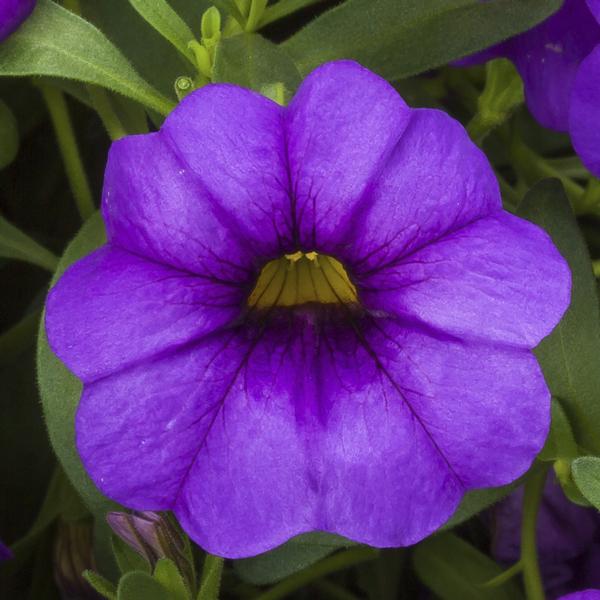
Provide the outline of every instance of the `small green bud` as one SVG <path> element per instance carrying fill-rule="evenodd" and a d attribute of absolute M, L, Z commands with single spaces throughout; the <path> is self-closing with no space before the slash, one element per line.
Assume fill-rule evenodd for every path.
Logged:
<path fill-rule="evenodd" d="M 186 76 L 181 76 L 176 79 L 174 86 L 175 92 L 179 101 L 186 97 L 189 93 L 193 91 L 195 87 L 193 81 L 190 77 Z"/>
<path fill-rule="evenodd" d="M 212 79 L 212 62 L 210 54 L 206 47 L 194 40 L 188 43 L 188 48 L 193 52 L 198 70 L 203 75 L 209 79 Z"/>
<path fill-rule="evenodd" d="M 214 6 L 212 6 L 203 13 L 201 24 L 201 35 L 203 40 L 213 40 L 216 38 L 220 38 L 221 34 L 221 16 L 219 10 Z"/>

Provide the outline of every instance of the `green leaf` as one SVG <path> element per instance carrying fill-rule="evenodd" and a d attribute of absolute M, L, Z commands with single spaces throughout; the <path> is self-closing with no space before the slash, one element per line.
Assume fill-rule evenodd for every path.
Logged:
<path fill-rule="evenodd" d="M 232 83 L 259 91 L 269 84 L 282 83 L 290 96 L 300 84 L 301 77 L 294 63 L 287 53 L 278 46 L 270 42 L 258 34 L 244 34 L 223 39 L 217 47 L 213 72 L 213 78 L 215 82 L 227 82 Z"/>
<path fill-rule="evenodd" d="M 559 401 L 555 397 L 552 400 L 552 414 L 551 429 L 543 449 L 538 458 L 543 461 L 572 460 L 578 456 L 579 452 L 577 444 L 574 437 L 572 428 L 570 424 L 567 416 Z"/>
<path fill-rule="evenodd" d="M 17 122 L 10 108 L 0 99 L 0 169 L 3 169 L 11 163 L 17 155 L 19 144 L 19 135 Z"/>
<path fill-rule="evenodd" d="M 169 594 L 162 585 L 147 573 L 133 571 L 123 576 L 118 585 L 117 600 L 171 600 Z"/>
<path fill-rule="evenodd" d="M 575 482 L 582 494 L 596 509 L 600 510 L 600 458 L 588 456 L 579 458 L 572 463 L 572 475 Z"/>
<path fill-rule="evenodd" d="M 234 567 L 239 577 L 248 582 L 257 585 L 269 584 L 285 578 L 312 565 L 340 548 L 351 546 L 355 543 L 340 536 L 319 532 L 314 532 L 297 536 L 272 551 L 254 557 L 234 561 Z"/>
<path fill-rule="evenodd" d="M 131 4 L 140 15 L 157 31 L 175 47 L 185 58 L 190 58 L 190 51 L 187 45 L 189 41 L 196 38 L 189 27 L 165 0 L 129 0 Z"/>
<path fill-rule="evenodd" d="M 443 527 L 443 531 L 453 528 L 481 512 L 485 509 L 505 498 L 508 494 L 518 487 L 522 481 L 522 478 L 502 487 L 479 489 L 466 493 L 455 513 Z"/>
<path fill-rule="evenodd" d="M 0 216 L 0 257 L 15 259 L 25 261 L 36 265 L 53 272 L 58 264 L 58 258 L 5 219 Z"/>
<path fill-rule="evenodd" d="M 205 556 L 197 600 L 218 600 L 222 574 L 224 559 L 207 553 Z"/>
<path fill-rule="evenodd" d="M 154 577 L 165 589 L 169 593 L 169 597 L 173 600 L 189 600 L 190 596 L 181 574 L 178 570 L 174 562 L 167 558 L 162 558 L 157 561 L 154 573 Z"/>
<path fill-rule="evenodd" d="M 102 596 L 108 600 L 117 600 L 117 590 L 114 584 L 96 572 L 90 570 L 86 570 L 82 574 L 85 580 Z"/>
<path fill-rule="evenodd" d="M 88 22 L 49 0 L 39 0 L 37 7 L 31 17 L 11 36 L 0 45 L 0 76 L 30 76 L 40 75 L 61 77 L 98 85 L 120 93 L 164 115 L 168 114 L 174 105 L 140 77 L 123 55 L 101 32 Z"/>
<path fill-rule="evenodd" d="M 525 197 L 517 212 L 521 216 L 543 227 L 549 234 L 560 252 L 568 262 L 572 273 L 572 288 L 571 305 L 563 318 L 552 333 L 540 343 L 535 351 L 553 396 L 559 399 L 573 430 L 577 443 L 592 453 L 600 453 L 600 341 L 600 313 L 596 284 L 588 251 L 586 245 L 561 184 L 556 180 L 545 180 L 536 185 Z"/>
<path fill-rule="evenodd" d="M 389 80 L 396 80 L 434 68 L 483 49 L 530 28 L 552 14 L 562 4 L 561 0 L 497 0 L 483 3 L 478 0 L 358 0 L 349 0 L 325 13 L 281 45 L 295 60 L 303 76 L 326 61 L 344 58 L 354 59 Z"/>
<path fill-rule="evenodd" d="M 484 583 L 500 575 L 503 571 L 501 567 L 466 541 L 451 533 L 443 533 L 429 538 L 418 545 L 413 554 L 413 565 L 420 580 L 442 600 L 522 600 L 523 596 L 516 582 L 512 579 L 500 587 L 488 588 L 483 587 Z"/>
<path fill-rule="evenodd" d="M 143 557 L 126 543 L 126 542 L 116 535 L 111 535 L 111 541 L 114 557 L 118 566 L 120 571 L 123 575 L 129 572 L 134 571 L 144 572 L 150 574 L 151 570 L 150 566 L 144 557 Z"/>
<path fill-rule="evenodd" d="M 87 475 L 76 450 L 74 442 L 75 437 L 74 424 L 75 413 L 80 398 L 82 386 L 80 382 L 51 351 L 48 345 L 45 333 L 43 318 L 38 337 L 38 348 L 37 363 L 38 381 L 44 413 L 51 443 L 58 458 L 71 482 L 93 514 L 103 514 L 110 510 L 115 510 L 116 505 L 105 498 L 97 489 Z M 73 241 L 69 245 L 60 261 L 52 281 L 51 286 L 72 263 L 86 255 L 104 243 L 105 239 L 104 227 L 100 214 L 98 212 L 87 221 Z"/>

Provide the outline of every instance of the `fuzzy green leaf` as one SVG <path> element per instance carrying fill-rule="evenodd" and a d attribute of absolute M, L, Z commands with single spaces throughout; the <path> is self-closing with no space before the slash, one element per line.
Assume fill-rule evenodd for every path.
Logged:
<path fill-rule="evenodd" d="M 116 47 L 93 25 L 50 0 L 39 0 L 37 7 L 30 18 L 0 46 L 0 76 L 51 76 L 67 78 L 101 86 L 122 94 L 162 114 L 168 114 L 173 107 L 173 103 L 159 93 L 139 75 Z"/>
<path fill-rule="evenodd" d="M 530 28 L 549 16 L 561 6 L 561 0 L 497 0 L 486 2 L 477 0 L 363 0 L 349 0 L 325 13 L 281 45 L 288 51 L 304 75 L 326 61 L 347 58 L 356 60 L 389 80 L 401 79 L 448 63 L 459 58 L 481 50 Z"/>
<path fill-rule="evenodd" d="M 572 463 L 572 475 L 575 482 L 582 494 L 596 509 L 600 510 L 600 457 L 583 457 L 579 458 Z"/>
<path fill-rule="evenodd" d="M 573 430 L 576 442 L 591 453 L 600 453 L 600 345 L 600 312 L 596 285 L 588 249 L 559 180 L 545 180 L 536 185 L 525 197 L 518 210 L 519 215 L 539 225 L 548 232 L 560 252 L 567 261 L 572 272 L 572 290 L 570 307 L 553 332 L 541 342 L 535 351 L 553 396 L 559 399 Z"/>

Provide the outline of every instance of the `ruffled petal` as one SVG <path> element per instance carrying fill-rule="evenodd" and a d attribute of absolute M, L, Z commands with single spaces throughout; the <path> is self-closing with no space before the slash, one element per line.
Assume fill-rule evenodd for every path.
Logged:
<path fill-rule="evenodd" d="M 414 544 L 448 520 L 467 488 L 505 484 L 523 473 L 541 447 L 549 424 L 549 395 L 534 357 L 527 351 L 474 345 L 435 337 L 390 320 L 374 322 L 363 316 L 351 326 L 344 314 L 322 322 L 309 312 L 293 318 L 283 312 L 270 322 L 221 333 L 193 346 L 86 386 L 77 417 L 77 444 L 86 468 L 103 493 L 136 509 L 173 509 L 184 529 L 208 552 L 235 558 L 267 551 L 300 532 L 323 529 L 380 547 Z"/>
<path fill-rule="evenodd" d="M 571 138 L 575 149 L 588 169 L 600 178 L 600 44 L 582 63 L 577 75 L 571 98 L 570 125 Z"/>
<path fill-rule="evenodd" d="M 356 215 L 355 226 L 335 250 L 335 254 L 347 265 L 359 280 L 364 274 L 396 261 L 401 256 L 477 219 L 501 208 L 501 199 L 497 181 L 485 155 L 470 139 L 463 127 L 456 121 L 441 111 L 426 109 L 412 110 L 409 125 L 372 189 L 365 209 Z"/>
<path fill-rule="evenodd" d="M 293 217 L 298 231 L 299 245 L 307 250 L 329 251 L 342 232 L 349 228 L 351 215 L 367 195 L 372 182 L 382 168 L 408 122 L 410 110 L 398 94 L 386 81 L 354 62 L 340 61 L 327 64 L 313 71 L 305 80 L 288 108 L 287 119 L 287 143 L 293 206 Z"/>
<path fill-rule="evenodd" d="M 271 258 L 290 248 L 292 237 L 289 187 L 284 134 L 284 109 L 261 95 L 243 88 L 226 84 L 207 85 L 186 97 L 166 120 L 161 129 L 161 133 L 181 161 L 201 183 L 210 196 L 216 208 L 242 239 L 251 242 L 256 257 Z"/>
<path fill-rule="evenodd" d="M 278 545 L 294 534 L 312 528 L 315 492 L 308 484 L 304 432 L 298 427 L 297 398 L 304 386 L 305 377 L 293 355 L 302 357 L 302 339 L 289 340 L 289 332 L 272 331 L 272 339 L 262 340 L 260 327 L 220 333 L 197 345 L 86 386 L 77 417 L 77 444 L 86 468 L 102 491 L 108 496 L 133 508 L 158 510 L 173 509 L 187 532 L 211 552 L 234 557 L 255 554 Z"/>
<path fill-rule="evenodd" d="M 368 310 L 387 312 L 417 321 L 452 335 L 473 339 L 479 339 L 532 348 L 555 327 L 570 303 L 570 270 L 547 234 L 537 226 L 503 211 L 474 222 L 411 254 L 403 256 L 386 268 L 372 272 L 358 282 L 363 292 L 362 299 Z"/>
<path fill-rule="evenodd" d="M 45 319 L 47 335 L 51 348 L 76 375 L 86 382 L 99 378 L 206 335 L 224 326 L 236 317 L 244 300 L 244 290 L 237 286 L 199 277 L 192 277 L 187 273 L 145 260 L 117 248 L 105 246 L 69 268 L 49 293 Z"/>
<path fill-rule="evenodd" d="M 223 211 L 200 180 L 174 152 L 166 142 L 164 133 L 130 136 L 115 142 L 111 148 L 105 175 L 102 210 L 109 240 L 114 244 L 155 261 L 188 271 L 234 281 L 248 279 L 255 267 L 253 253 L 236 226 L 236 218 Z"/>

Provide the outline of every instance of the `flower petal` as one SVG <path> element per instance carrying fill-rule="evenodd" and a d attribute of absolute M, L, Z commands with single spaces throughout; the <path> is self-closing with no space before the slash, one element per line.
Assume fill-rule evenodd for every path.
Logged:
<path fill-rule="evenodd" d="M 187 96 L 169 116 L 161 128 L 161 134 L 169 143 L 181 162 L 198 178 L 218 209 L 243 239 L 251 241 L 256 254 L 271 258 L 290 246 L 291 233 L 290 201 L 283 121 L 284 109 L 261 95 L 243 88 L 226 84 L 207 85 Z"/>
<path fill-rule="evenodd" d="M 570 131 L 574 147 L 581 159 L 591 172 L 600 178 L 600 45 L 583 61 L 577 75 L 571 98 Z"/>
<path fill-rule="evenodd" d="M 255 338 L 259 328 L 248 334 L 244 330 L 225 332 L 204 341 L 198 345 L 86 386 L 77 417 L 77 444 L 86 468 L 102 491 L 110 497 L 131 507 L 142 509 L 174 509 L 187 532 L 210 551 L 234 557 L 255 554 L 278 545 L 298 532 L 309 529 L 313 521 L 314 492 L 306 482 L 305 441 L 297 427 L 295 399 L 297 389 L 303 387 L 304 375 L 291 358 L 294 351 L 302 353 L 301 338 L 286 346 L 290 334 L 273 332 L 276 339 L 264 343 Z"/>
<path fill-rule="evenodd" d="M 388 312 L 419 321 L 444 332 L 461 337 L 487 340 L 532 348 L 555 327 L 570 303 L 570 272 L 567 264 L 546 233 L 531 223 L 502 211 L 474 222 L 409 255 L 405 255 L 387 268 L 372 273 L 358 283 L 363 291 L 362 300 L 368 309 Z"/>
<path fill-rule="evenodd" d="M 309 316 L 292 318 L 282 312 L 281 321 L 268 327 L 224 332 L 177 353 L 87 385 L 77 416 L 77 443 L 86 468 L 105 494 L 136 509 L 173 509 L 184 528 L 206 551 L 230 557 L 243 557 L 270 549 L 296 534 L 310 530 L 326 530 L 380 547 L 412 544 L 435 530 L 451 515 L 466 488 L 504 484 L 522 474 L 544 441 L 549 419 L 549 396 L 535 359 L 528 351 L 473 345 L 433 337 L 391 321 L 357 322 L 352 329 L 344 317 L 317 323 Z"/>
<path fill-rule="evenodd" d="M 597 21 L 600 23 L 600 0 L 587 0 L 587 4 L 589 9 L 593 14 Z"/>
<path fill-rule="evenodd" d="M 0 42 L 6 38 L 16 30 L 29 16 L 35 7 L 37 0 L 2 0 L 0 3 Z"/>
<path fill-rule="evenodd" d="M 220 209 L 198 177 L 193 174 L 182 159 L 177 156 L 166 142 L 163 133 L 130 136 L 115 142 L 111 148 L 105 175 L 102 210 L 109 240 L 114 244 L 158 262 L 195 273 L 236 281 L 251 278 L 254 267 L 252 252 L 243 241 L 243 236 L 236 228 L 234 219 Z"/>
<path fill-rule="evenodd" d="M 434 337 L 417 329 L 391 320 L 377 319 L 362 328 L 362 352 L 353 353 L 352 345 L 343 359 L 342 348 L 349 346 L 346 340 L 339 347 L 334 361 L 337 378 L 330 377 L 323 393 L 331 398 L 323 451 L 326 462 L 322 480 L 329 486 L 323 495 L 325 528 L 376 546 L 394 546 L 414 543 L 438 528 L 453 512 L 463 492 L 472 488 L 502 485 L 515 479 L 527 469 L 542 446 L 549 427 L 550 397 L 536 360 L 529 351 L 497 348 Z"/>
<path fill-rule="evenodd" d="M 364 211 L 356 215 L 355 227 L 335 252 L 359 279 L 366 273 L 396 261 L 398 257 L 442 236 L 455 229 L 501 208 L 501 199 L 497 181 L 486 157 L 472 141 L 459 123 L 441 111 L 426 109 L 412 110 L 410 123 L 380 176 L 374 184 Z"/>
<path fill-rule="evenodd" d="M 244 300 L 243 289 L 199 277 L 148 261 L 114 247 L 104 246 L 68 269 L 49 293 L 46 311 L 46 329 L 51 348 L 76 375 L 85 381 L 93 380 L 170 349 L 197 339 L 223 326 L 236 317 Z"/>
<path fill-rule="evenodd" d="M 287 138 L 289 165 L 294 206 L 293 211 L 299 232 L 299 245 L 308 250 L 328 251 L 342 231 L 347 231 L 351 215 L 368 193 L 369 187 L 400 137 L 409 119 L 410 110 L 398 94 L 386 81 L 354 62 L 340 61 L 326 64 L 312 72 L 304 81 L 289 107 L 287 117 Z"/>

